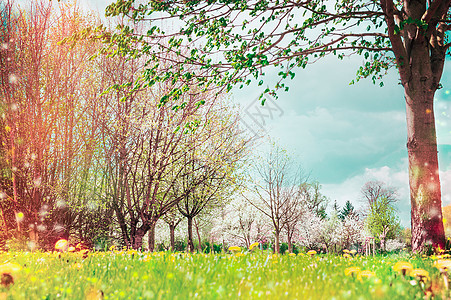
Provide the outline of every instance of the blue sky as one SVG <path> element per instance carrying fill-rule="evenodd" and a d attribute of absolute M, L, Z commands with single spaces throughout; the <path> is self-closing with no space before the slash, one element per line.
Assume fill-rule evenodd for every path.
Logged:
<path fill-rule="evenodd" d="M 398 83 L 398 74 L 393 68 L 383 80 L 385 84 L 382 88 L 368 80 L 363 80 L 353 85 L 349 85 L 363 61 L 362 57 L 355 56 L 341 61 L 331 56 L 297 71 L 295 79 L 288 83 L 290 89 L 288 93 L 281 92 L 276 103 L 283 111 L 282 116 L 276 116 L 265 127 L 266 132 L 299 159 L 305 169 L 311 171 L 311 177 L 317 179 L 323 185 L 323 193 L 342 206 L 348 199 L 357 207 L 361 206 L 361 188 L 368 180 L 379 180 L 397 188 L 399 196 L 398 209 L 403 226 L 410 226 L 410 200 L 408 184 L 407 141 L 405 106 L 403 88 Z M 442 82 L 445 87 L 436 93 L 435 111 L 439 149 L 439 158 L 444 206 L 451 203 L 451 63 L 447 62 Z M 243 90 L 235 91 L 234 96 L 237 101 L 251 102 L 257 98 L 263 88 L 254 86 Z"/>
<path fill-rule="evenodd" d="M 356 71 L 363 61 L 363 57 L 355 56 L 339 62 L 335 57 L 326 58 L 297 72 L 294 80 L 287 83 L 290 87 L 289 92 L 280 92 L 277 104 L 280 110 L 263 128 L 268 135 L 275 139 L 303 164 L 304 168 L 311 172 L 311 177 L 319 181 L 323 187 L 323 193 L 333 201 L 337 200 L 341 206 L 349 199 L 356 207 L 362 206 L 360 188 L 369 180 L 380 180 L 397 188 L 399 193 L 398 211 L 404 226 L 410 226 L 410 202 L 408 184 L 408 171 L 406 142 L 407 138 L 403 90 L 399 83 L 396 70 L 392 70 L 384 79 L 385 86 L 381 88 L 365 79 L 354 85 L 348 85 L 354 79 Z M 437 92 L 435 106 L 441 177 L 443 206 L 451 204 L 451 62 L 447 61 L 442 81 L 444 88 Z M 234 90 L 230 97 L 245 108 L 253 106 L 263 87 L 251 86 L 240 90 Z M 79 0 L 80 4 L 86 8 L 97 10 L 104 16 L 104 9 L 111 0 Z M 244 120 L 250 124 L 254 121 L 248 118 Z"/>

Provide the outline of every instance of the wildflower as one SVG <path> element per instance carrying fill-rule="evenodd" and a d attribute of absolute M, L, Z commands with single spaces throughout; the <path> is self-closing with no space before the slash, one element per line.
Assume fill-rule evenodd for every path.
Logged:
<path fill-rule="evenodd" d="M 415 277 L 421 282 L 425 282 L 429 280 L 430 280 L 429 273 L 426 271 L 422 269 L 415 269 L 410 272 L 410 276 Z"/>
<path fill-rule="evenodd" d="M 354 255 L 358 252 L 354 249 L 352 249 L 351 251 L 350 249 L 350 254 Z"/>
<path fill-rule="evenodd" d="M 113 245 L 109 247 L 110 252 L 111 251 L 115 251 L 117 249 L 116 245 Z"/>
<path fill-rule="evenodd" d="M 99 300 L 104 299 L 104 292 L 101 290 L 95 289 L 97 288 L 92 287 L 87 293 L 85 297 L 86 300 Z"/>
<path fill-rule="evenodd" d="M 434 262 L 434 267 L 435 267 L 441 271 L 439 272 L 447 272 L 451 267 L 451 260 L 438 260 Z"/>
<path fill-rule="evenodd" d="M 129 255 L 135 256 L 133 255 L 138 254 L 138 251 L 134 249 L 129 249 L 126 253 Z M 157 255 L 157 254 L 158 253 L 154 254 Z"/>
<path fill-rule="evenodd" d="M 65 251 L 67 249 L 68 245 L 68 241 L 64 239 L 61 239 L 57 241 L 55 245 L 55 249 L 59 250 L 60 251 Z"/>
<path fill-rule="evenodd" d="M 288 256 L 296 256 L 296 254 L 294 253 L 289 253 Z"/>
<path fill-rule="evenodd" d="M 72 266 L 72 268 L 77 269 L 81 269 L 82 268 L 82 264 L 78 263 L 74 263 Z"/>
<path fill-rule="evenodd" d="M 75 252 L 76 248 L 72 246 L 68 247 L 68 252 Z"/>
<path fill-rule="evenodd" d="M 354 274 L 359 274 L 361 270 L 359 267 L 348 267 L 350 268 L 346 268 L 345 271 L 344 270 L 346 276 L 352 276 L 353 278 Z"/>
<path fill-rule="evenodd" d="M 351 256 L 347 253 L 346 253 L 342 255 L 344 256 L 342 257 L 347 258 L 351 258 Z"/>
<path fill-rule="evenodd" d="M 14 263 L 6 263 L 1 265 L 0 266 L 0 274 L 9 274 L 17 272 L 21 270 L 23 268 L 19 265 Z"/>
<path fill-rule="evenodd" d="M 256 242 L 254 243 L 249 246 L 249 250 L 253 250 L 253 248 L 258 246 L 259 244 L 259 242 Z"/>
<path fill-rule="evenodd" d="M 408 275 L 413 270 L 413 266 L 412 264 L 408 262 L 400 261 L 401 262 L 397 262 L 393 267 L 393 269 L 395 272 L 399 272 L 402 273 L 403 276 Z"/>
<path fill-rule="evenodd" d="M 362 270 L 364 271 L 359 272 L 357 277 L 360 281 L 364 278 L 368 278 L 375 277 L 375 273 L 371 271 L 367 270 Z"/>
<path fill-rule="evenodd" d="M 350 252 L 349 250 L 345 249 L 342 251 L 347 254 L 351 253 Z"/>
<path fill-rule="evenodd" d="M 234 252 L 242 251 L 240 250 L 242 249 L 238 246 L 232 246 L 227 250 Z"/>
<path fill-rule="evenodd" d="M 246 255 L 240 252 L 237 253 L 234 255 L 238 257 L 244 256 Z"/>
<path fill-rule="evenodd" d="M 312 256 L 314 256 L 317 252 L 314 250 L 309 250 L 307 253 L 307 255 Z"/>

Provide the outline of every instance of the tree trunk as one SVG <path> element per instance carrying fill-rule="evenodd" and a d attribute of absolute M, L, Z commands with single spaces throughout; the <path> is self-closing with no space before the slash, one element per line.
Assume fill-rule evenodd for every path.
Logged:
<path fill-rule="evenodd" d="M 174 224 L 169 224 L 170 234 L 170 248 L 172 252 L 175 252 L 175 228 L 176 228 Z"/>
<path fill-rule="evenodd" d="M 439 246 L 444 249 L 445 239 L 441 210 L 441 192 L 440 187 L 435 120 L 433 110 L 433 104 L 434 92 L 426 89 L 421 82 L 418 82 L 419 88 L 406 88 L 407 127 L 408 139 L 407 145 L 409 162 L 409 176 L 411 205 L 412 250 L 415 252 L 422 251 L 428 243 L 435 247 Z"/>
<path fill-rule="evenodd" d="M 274 234 L 275 234 L 275 253 L 279 254 L 280 253 L 279 240 L 280 235 L 279 231 L 276 230 Z"/>
<path fill-rule="evenodd" d="M 150 226 L 148 236 L 148 250 L 149 252 L 153 252 L 155 249 L 155 231 L 156 223 L 152 222 L 152 223 Z"/>
<path fill-rule="evenodd" d="M 444 247 L 445 239 L 441 210 L 441 193 L 440 189 L 436 134 L 433 104 L 435 92 L 440 84 L 447 49 L 445 43 L 444 34 L 446 27 L 443 22 L 438 25 L 437 21 L 445 16 L 449 8 L 446 1 L 433 3 L 438 5 L 433 12 L 428 10 L 426 22 L 428 26 L 425 30 L 416 24 L 407 22 L 399 35 L 396 30 L 394 5 L 392 1 L 381 1 L 381 6 L 384 12 L 386 22 L 388 27 L 388 31 L 404 91 L 406 104 L 407 136 L 408 134 L 407 144 L 409 164 L 409 175 L 411 211 L 412 249 L 415 253 L 421 251 L 428 245 Z M 428 8 L 425 2 L 413 1 L 404 1 L 402 19 L 421 20 Z"/>
<path fill-rule="evenodd" d="M 188 221 L 188 249 L 190 252 L 194 252 L 193 235 L 193 218 L 191 217 L 187 217 Z"/>
<path fill-rule="evenodd" d="M 155 223 L 150 226 L 146 224 L 145 224 L 138 228 L 137 228 L 133 236 L 132 237 L 133 243 L 132 245 L 133 249 L 137 250 L 141 250 L 143 245 L 143 239 L 145 235 L 149 230 L 154 232 L 155 227 Z M 151 241 L 152 238 L 149 234 L 149 246 L 150 246 L 152 242 L 152 246 L 154 245 L 154 239 L 153 237 L 153 241 Z M 153 249 L 151 250 L 148 251 L 153 251 Z"/>
<path fill-rule="evenodd" d="M 132 248 L 136 250 L 140 250 L 142 247 L 143 241 L 142 241 L 145 234 L 145 233 L 141 232 L 143 231 L 137 230 L 136 234 L 133 237 L 133 241 Z"/>
<path fill-rule="evenodd" d="M 202 252 L 202 248 L 201 239 L 199 231 L 198 223 L 194 220 L 196 231 L 198 239 L 198 248 L 199 252 Z"/>

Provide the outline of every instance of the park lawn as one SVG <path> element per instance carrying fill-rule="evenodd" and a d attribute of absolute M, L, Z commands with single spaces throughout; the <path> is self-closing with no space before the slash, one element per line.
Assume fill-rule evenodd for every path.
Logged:
<path fill-rule="evenodd" d="M 406 253 L 387 256 L 363 257 L 365 256 L 346 257 L 335 255 L 274 255 L 268 252 L 229 254 L 194 254 L 161 252 L 151 253 L 142 253 L 131 250 L 127 251 L 90 252 L 84 259 L 81 253 L 19 252 L 0 253 L 0 263 L 7 266 L 16 266 L 10 273 L 15 283 L 7 287 L 1 287 L 0 299 L 103 299 L 118 299 L 258 299 L 421 299 L 432 292 L 437 300 L 448 297 L 451 293 L 445 288 L 444 279 L 445 275 L 433 266 L 434 258 L 413 256 Z M 428 271 L 429 275 L 423 282 L 416 277 L 404 276 L 393 269 L 394 264 L 400 261 L 410 262 L 414 267 Z M 360 267 L 361 273 L 344 274 L 350 272 L 352 267 Z"/>

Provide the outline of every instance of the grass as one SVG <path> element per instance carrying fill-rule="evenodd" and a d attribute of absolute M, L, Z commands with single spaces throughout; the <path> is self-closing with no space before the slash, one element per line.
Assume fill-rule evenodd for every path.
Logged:
<path fill-rule="evenodd" d="M 388 256 L 365 257 L 359 256 L 349 258 L 331 255 L 319 255 L 277 256 L 267 252 L 246 253 L 243 257 L 231 254 L 215 255 L 175 253 L 139 253 L 135 251 L 91 252 L 85 259 L 79 253 L 44 253 L 34 252 L 0 253 L 0 263 L 13 263 L 21 266 L 20 270 L 11 273 L 15 283 L 7 287 L 1 287 L 0 299 L 102 299 L 101 294 L 107 299 L 259 299 L 420 299 L 425 297 L 425 293 L 433 293 L 436 299 L 450 297 L 450 292 L 444 288 L 443 278 L 438 269 L 433 268 L 433 258 L 425 258 L 404 254 Z M 413 277 L 400 275 L 393 270 L 393 265 L 399 261 L 410 261 L 415 268 L 420 268 L 429 272 L 431 279 L 424 283 Z M 350 267 L 356 267 L 374 272 L 374 276 L 367 278 L 355 275 L 346 277 L 345 270 Z"/>

